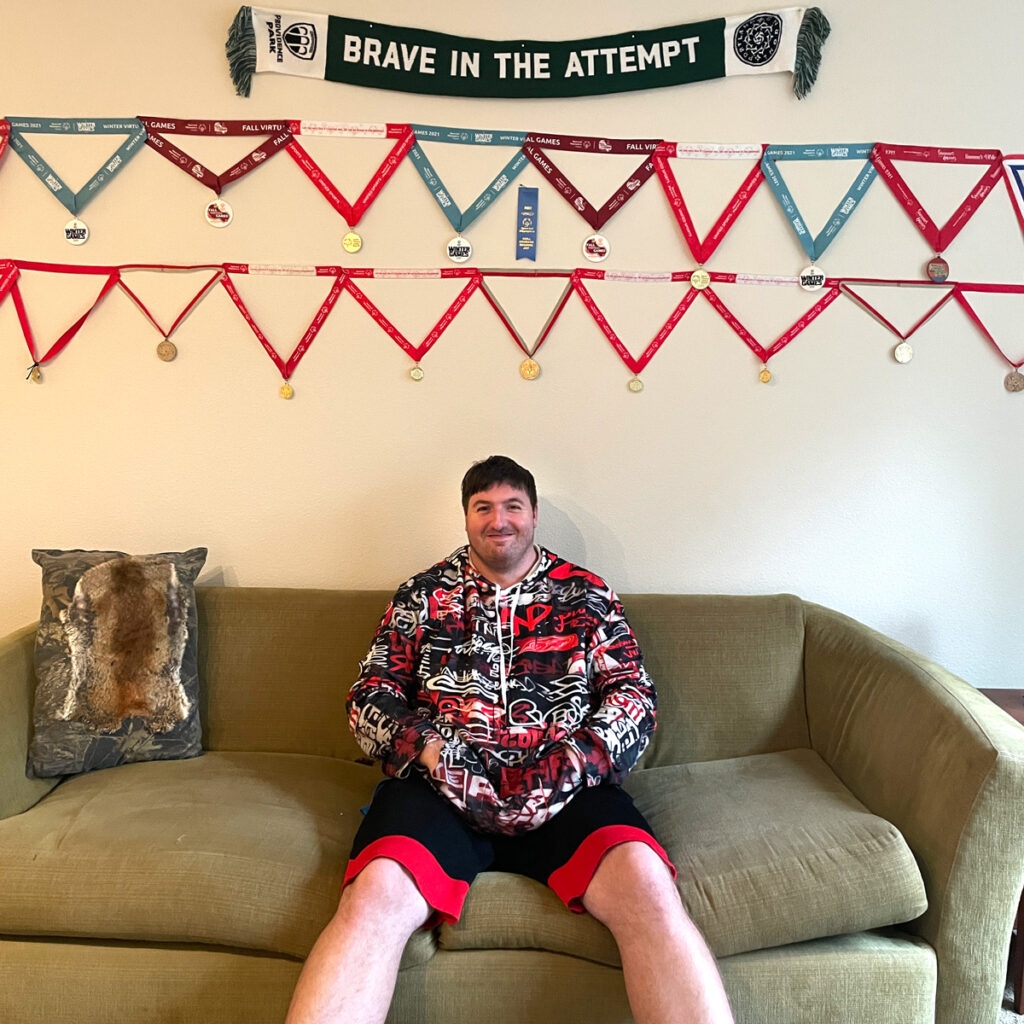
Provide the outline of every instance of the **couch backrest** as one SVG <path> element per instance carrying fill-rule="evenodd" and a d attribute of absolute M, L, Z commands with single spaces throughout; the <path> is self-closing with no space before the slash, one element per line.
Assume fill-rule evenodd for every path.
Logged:
<path fill-rule="evenodd" d="M 208 749 L 295 752 L 353 759 L 362 756 L 346 724 L 345 697 L 391 595 L 390 591 L 346 591 L 198 586 L 199 664 L 204 745 Z M 659 694 L 659 728 L 642 764 L 649 767 L 809 746 L 803 692 L 803 604 L 795 596 L 739 597 L 673 595 L 623 595 L 623 602 Z"/>

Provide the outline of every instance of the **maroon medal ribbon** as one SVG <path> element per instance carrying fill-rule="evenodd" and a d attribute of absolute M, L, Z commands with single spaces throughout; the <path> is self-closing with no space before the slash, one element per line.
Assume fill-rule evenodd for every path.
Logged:
<path fill-rule="evenodd" d="M 14 302 L 25 342 L 33 362 L 29 368 L 29 376 L 38 379 L 38 369 L 58 356 L 77 334 L 86 321 L 102 300 L 117 284 L 119 279 L 119 268 L 114 266 L 94 266 L 90 267 L 21 261 L 11 261 L 0 276 L 0 300 L 9 292 Z M 24 270 L 58 273 L 106 275 L 106 279 L 96 297 L 83 314 L 63 332 L 43 355 L 39 355 L 23 298 L 18 285 L 19 272 Z"/>
<path fill-rule="evenodd" d="M 277 367 L 285 381 L 289 380 L 301 360 L 311 346 L 327 317 L 333 308 L 344 287 L 344 270 L 337 266 L 319 266 L 306 268 L 251 264 L 223 264 L 223 274 L 219 279 L 267 353 Z M 247 274 L 251 273 L 292 274 L 307 274 L 335 278 L 332 288 L 300 340 L 287 360 L 282 357 L 261 330 L 245 304 L 231 278 L 231 274 Z"/>
<path fill-rule="evenodd" d="M 255 169 L 290 142 L 292 136 L 289 123 L 284 121 L 198 120 L 185 120 L 138 116 L 147 131 L 146 144 L 158 152 L 171 162 L 185 170 L 219 196 L 225 187 Z M 160 132 L 208 137 L 233 136 L 269 136 L 248 154 L 221 174 L 217 174 L 165 138 Z"/>
<path fill-rule="evenodd" d="M 692 255 L 701 266 L 710 258 L 764 180 L 761 162 L 766 146 L 703 146 L 672 142 L 661 142 L 655 151 L 654 164 L 657 175 Z M 677 180 L 669 162 L 671 157 L 706 158 L 733 158 L 753 155 L 755 164 L 703 241 L 699 238 Z"/>
<path fill-rule="evenodd" d="M 577 211 L 596 232 L 624 205 L 655 172 L 654 154 L 661 140 L 609 139 L 605 138 L 570 136 L 555 136 L 528 133 L 522 150 L 540 172 Z M 547 149 L 557 149 L 561 151 L 600 154 L 644 154 L 642 162 L 604 204 L 600 209 L 591 204 L 546 154 Z"/>
<path fill-rule="evenodd" d="M 698 295 L 698 290 L 690 286 L 655 336 L 638 358 L 634 357 L 617 334 L 585 285 L 584 280 L 626 281 L 635 282 L 689 282 L 691 273 L 641 273 L 575 269 L 571 278 L 573 288 L 626 366 L 636 375 L 640 374 L 671 333 Z"/>
<path fill-rule="evenodd" d="M 343 285 L 370 316 L 414 361 L 418 362 L 433 346 L 462 309 L 481 283 L 481 272 L 475 268 L 445 268 L 438 270 L 376 270 L 368 268 L 353 268 L 348 270 Z M 390 320 L 355 283 L 355 278 L 368 279 L 435 279 L 466 278 L 466 283 L 446 311 L 419 345 L 413 345 Z"/>
<path fill-rule="evenodd" d="M 703 294 L 724 320 L 759 359 L 766 369 L 769 360 L 783 349 L 827 308 L 842 293 L 836 280 L 828 279 L 825 284 L 829 289 L 818 301 L 767 348 L 757 341 L 749 331 L 728 308 L 710 285 L 703 289 Z M 711 272 L 711 282 L 749 284 L 795 284 L 796 279 L 763 277 L 755 275 L 725 274 Z"/>
<path fill-rule="evenodd" d="M 881 176 L 937 255 L 942 253 L 953 241 L 1002 176 L 1001 153 L 997 150 L 961 149 L 900 146 L 877 143 L 872 150 L 871 159 Z M 894 160 L 937 163 L 976 164 L 987 168 L 976 185 L 940 230 L 893 164 Z"/>
<path fill-rule="evenodd" d="M 413 146 L 416 139 L 409 124 L 355 125 L 300 121 L 289 121 L 292 136 L 285 147 L 288 153 L 350 227 L 355 227 Z M 296 135 L 323 135 L 349 137 L 381 137 L 395 140 L 394 145 L 354 204 L 349 202 L 298 141 Z"/>

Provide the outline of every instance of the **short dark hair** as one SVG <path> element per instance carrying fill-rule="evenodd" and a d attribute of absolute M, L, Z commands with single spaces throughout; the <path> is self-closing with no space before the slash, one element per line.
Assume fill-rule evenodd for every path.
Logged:
<path fill-rule="evenodd" d="M 498 484 L 505 484 L 524 491 L 530 499 L 532 509 L 537 507 L 537 496 L 535 480 L 530 472 L 510 458 L 500 455 L 493 455 L 485 459 L 474 463 L 463 477 L 461 488 L 463 511 L 467 513 L 470 499 L 474 494 L 485 491 Z"/>

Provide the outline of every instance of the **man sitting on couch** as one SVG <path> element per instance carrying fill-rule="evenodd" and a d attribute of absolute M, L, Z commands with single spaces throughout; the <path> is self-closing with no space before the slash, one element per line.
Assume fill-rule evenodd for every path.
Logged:
<path fill-rule="evenodd" d="M 728 1024 L 733 1020 L 713 957 L 680 903 L 668 857 L 620 785 L 651 739 L 655 721 L 655 692 L 616 594 L 600 578 L 534 544 L 538 500 L 533 475 L 509 458 L 495 455 L 470 467 L 461 484 L 468 545 L 403 584 L 389 605 L 348 699 L 350 722 L 361 748 L 381 761 L 386 775 L 355 838 L 338 911 L 313 947 L 293 996 L 287 1024 L 380 1024 L 386 1017 L 404 946 L 416 928 L 457 919 L 474 876 L 487 869 L 521 873 L 548 885 L 573 912 L 589 912 L 608 927 L 618 943 L 630 1006 L 638 1024 Z"/>

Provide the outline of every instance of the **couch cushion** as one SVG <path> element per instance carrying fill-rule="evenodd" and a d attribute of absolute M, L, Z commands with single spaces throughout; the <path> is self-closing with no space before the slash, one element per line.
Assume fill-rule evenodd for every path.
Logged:
<path fill-rule="evenodd" d="M 636 771 L 626 784 L 678 869 L 677 883 L 687 907 L 717 957 L 910 921 L 927 907 L 923 882 L 912 853 L 895 827 L 866 811 L 812 750 L 798 750 L 715 762 Z M 485 873 L 472 885 L 460 922 L 442 927 L 439 942 L 444 949 L 535 948 L 577 955 L 600 963 L 618 964 L 618 954 L 610 933 L 590 917 L 569 912 L 548 889 L 530 880 L 499 873 Z"/>
<path fill-rule="evenodd" d="M 332 759 L 299 755 L 209 752 L 199 759 L 132 764 L 68 779 L 32 809 L 0 823 L 0 935 L 38 935 L 213 944 L 304 957 L 335 910 L 352 838 L 380 775 L 377 769 Z M 434 935 L 419 931 L 411 940 L 405 965 L 431 957 Z"/>

